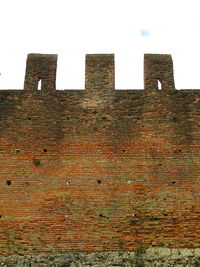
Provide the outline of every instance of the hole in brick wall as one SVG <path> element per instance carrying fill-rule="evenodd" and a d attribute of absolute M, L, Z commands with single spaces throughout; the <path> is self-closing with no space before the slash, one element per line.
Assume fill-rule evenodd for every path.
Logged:
<path fill-rule="evenodd" d="M 68 117 L 65 119 L 70 120 L 70 118 Z"/>
<path fill-rule="evenodd" d="M 11 180 L 7 180 L 6 183 L 7 185 L 11 185 L 12 181 Z"/>
<path fill-rule="evenodd" d="M 159 79 L 158 81 L 158 90 L 162 90 L 162 85 Z"/>
<path fill-rule="evenodd" d="M 176 184 L 176 181 L 172 181 L 172 184 Z"/>
<path fill-rule="evenodd" d="M 0 218 L 2 218 L 2 215 L 0 215 Z"/>
<path fill-rule="evenodd" d="M 101 213 L 100 212 L 99 217 L 103 217 L 103 214 Z"/>
<path fill-rule="evenodd" d="M 101 180 L 97 180 L 97 183 L 100 184 L 103 182 Z"/>
<path fill-rule="evenodd" d="M 33 163 L 35 166 L 39 166 L 40 164 L 40 160 L 38 159 L 33 159 Z"/>
<path fill-rule="evenodd" d="M 66 181 L 66 184 L 69 185 L 70 185 L 70 181 Z"/>
<path fill-rule="evenodd" d="M 140 117 L 137 117 L 137 120 L 140 120 Z"/>
<path fill-rule="evenodd" d="M 41 90 L 41 78 L 38 82 L 38 90 Z"/>
<path fill-rule="evenodd" d="M 122 150 L 122 152 L 126 152 L 126 150 Z"/>
<path fill-rule="evenodd" d="M 178 153 L 183 151 L 180 149 L 178 149 L 174 151 L 174 153 Z"/>
<path fill-rule="evenodd" d="M 28 117 L 27 120 L 32 120 L 32 118 L 30 117 Z"/>
<path fill-rule="evenodd" d="M 103 115 L 102 120 L 106 120 L 108 118 L 104 116 Z"/>
<path fill-rule="evenodd" d="M 43 149 L 44 153 L 45 152 L 49 151 L 47 149 Z"/>
<path fill-rule="evenodd" d="M 150 221 L 156 221 L 160 220 L 160 218 L 150 218 Z"/>
<path fill-rule="evenodd" d="M 21 150 L 20 149 L 16 149 L 15 151 L 16 153 L 20 153 Z"/>

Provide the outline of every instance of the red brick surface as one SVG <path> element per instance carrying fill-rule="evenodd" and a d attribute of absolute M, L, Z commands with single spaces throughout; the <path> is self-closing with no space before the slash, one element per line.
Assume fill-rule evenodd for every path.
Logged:
<path fill-rule="evenodd" d="M 200 199 L 199 195 L 200 155 L 199 149 L 200 133 L 199 126 L 200 90 L 115 90 L 111 89 L 92 92 L 92 85 L 88 90 L 42 91 L 26 90 L 0 91 L 0 160 L 0 254 L 62 253 L 69 251 L 133 250 L 142 245 L 182 248 L 200 247 Z"/>

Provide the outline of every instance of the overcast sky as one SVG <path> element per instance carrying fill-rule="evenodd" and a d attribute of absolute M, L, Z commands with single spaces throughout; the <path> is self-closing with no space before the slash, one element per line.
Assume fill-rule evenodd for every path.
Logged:
<path fill-rule="evenodd" d="M 0 57 L 0 89 L 23 88 L 26 59 L 27 53 L 47 53 L 58 54 L 57 83 L 57 89 L 84 88 L 85 53 L 114 53 L 116 70 L 116 89 L 143 89 L 143 53 L 164 53 L 173 55 L 176 89 L 200 88 L 200 65 L 200 17 L 199 13 L 200 1 L 196 0 L 1 0 L 0 15 L 1 28 Z"/>

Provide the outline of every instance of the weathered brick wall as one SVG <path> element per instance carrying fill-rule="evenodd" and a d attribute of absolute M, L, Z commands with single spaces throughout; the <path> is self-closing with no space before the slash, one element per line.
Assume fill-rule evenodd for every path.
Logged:
<path fill-rule="evenodd" d="M 160 82 L 162 91 L 163 90 L 171 90 L 175 89 L 174 79 L 173 72 L 173 64 L 172 60 L 171 55 L 155 54 L 145 54 L 144 59 L 144 85 L 145 89 L 152 90 L 157 90 L 158 88 L 158 81 Z"/>
<path fill-rule="evenodd" d="M 56 86 L 56 79 L 57 59 L 57 55 L 34 54 L 29 54 L 27 58 L 26 72 L 24 85 L 24 89 L 27 90 L 37 90 L 38 88 L 39 81 L 41 81 L 41 89 L 44 90 L 54 90 Z"/>
<path fill-rule="evenodd" d="M 86 56 L 85 77 L 85 89 L 88 90 L 98 91 L 107 90 L 114 90 L 115 88 L 115 76 L 114 59 L 114 55 L 112 54 L 87 54 Z"/>
<path fill-rule="evenodd" d="M 113 60 L 107 60 L 112 73 L 100 76 L 98 83 L 92 76 L 85 78 L 89 87 L 84 90 L 37 90 L 33 89 L 27 90 L 0 91 L 0 160 L 0 255 L 43 253 L 63 253 L 69 251 L 133 250 L 142 246 L 181 248 L 195 248 L 200 246 L 200 196 L 199 192 L 200 158 L 200 132 L 199 128 L 200 90 L 113 90 L 112 86 L 102 91 L 98 84 L 105 84 L 106 77 L 113 81 Z M 102 71 L 102 64 L 98 70 Z M 97 76 L 98 67 L 95 71 Z"/>

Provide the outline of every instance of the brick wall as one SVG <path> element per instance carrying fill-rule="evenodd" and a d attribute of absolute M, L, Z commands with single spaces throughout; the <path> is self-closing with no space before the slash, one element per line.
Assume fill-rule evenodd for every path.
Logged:
<path fill-rule="evenodd" d="M 69 251 L 82 251 L 133 250 L 146 245 L 157 247 L 184 248 L 194 248 L 200 245 L 200 217 L 199 176 L 200 172 L 199 127 L 200 90 L 183 90 L 147 88 L 149 90 L 114 90 L 114 61 L 112 55 L 103 55 L 103 65 L 99 61 L 102 56 L 88 56 L 86 71 L 86 90 L 70 90 L 56 91 L 51 87 L 38 90 L 36 85 L 29 88 L 25 86 L 25 90 L 0 91 L 0 157 L 1 161 L 0 170 L 0 255 L 43 253 L 63 253 Z M 30 75 L 33 79 L 37 75 L 26 70 L 26 77 Z M 95 62 L 95 75 L 89 67 Z M 101 88 L 100 84 L 105 85 L 106 88 Z M 54 60 L 53 65 L 55 70 L 56 63 Z M 105 75 L 101 74 L 103 68 Z"/>

